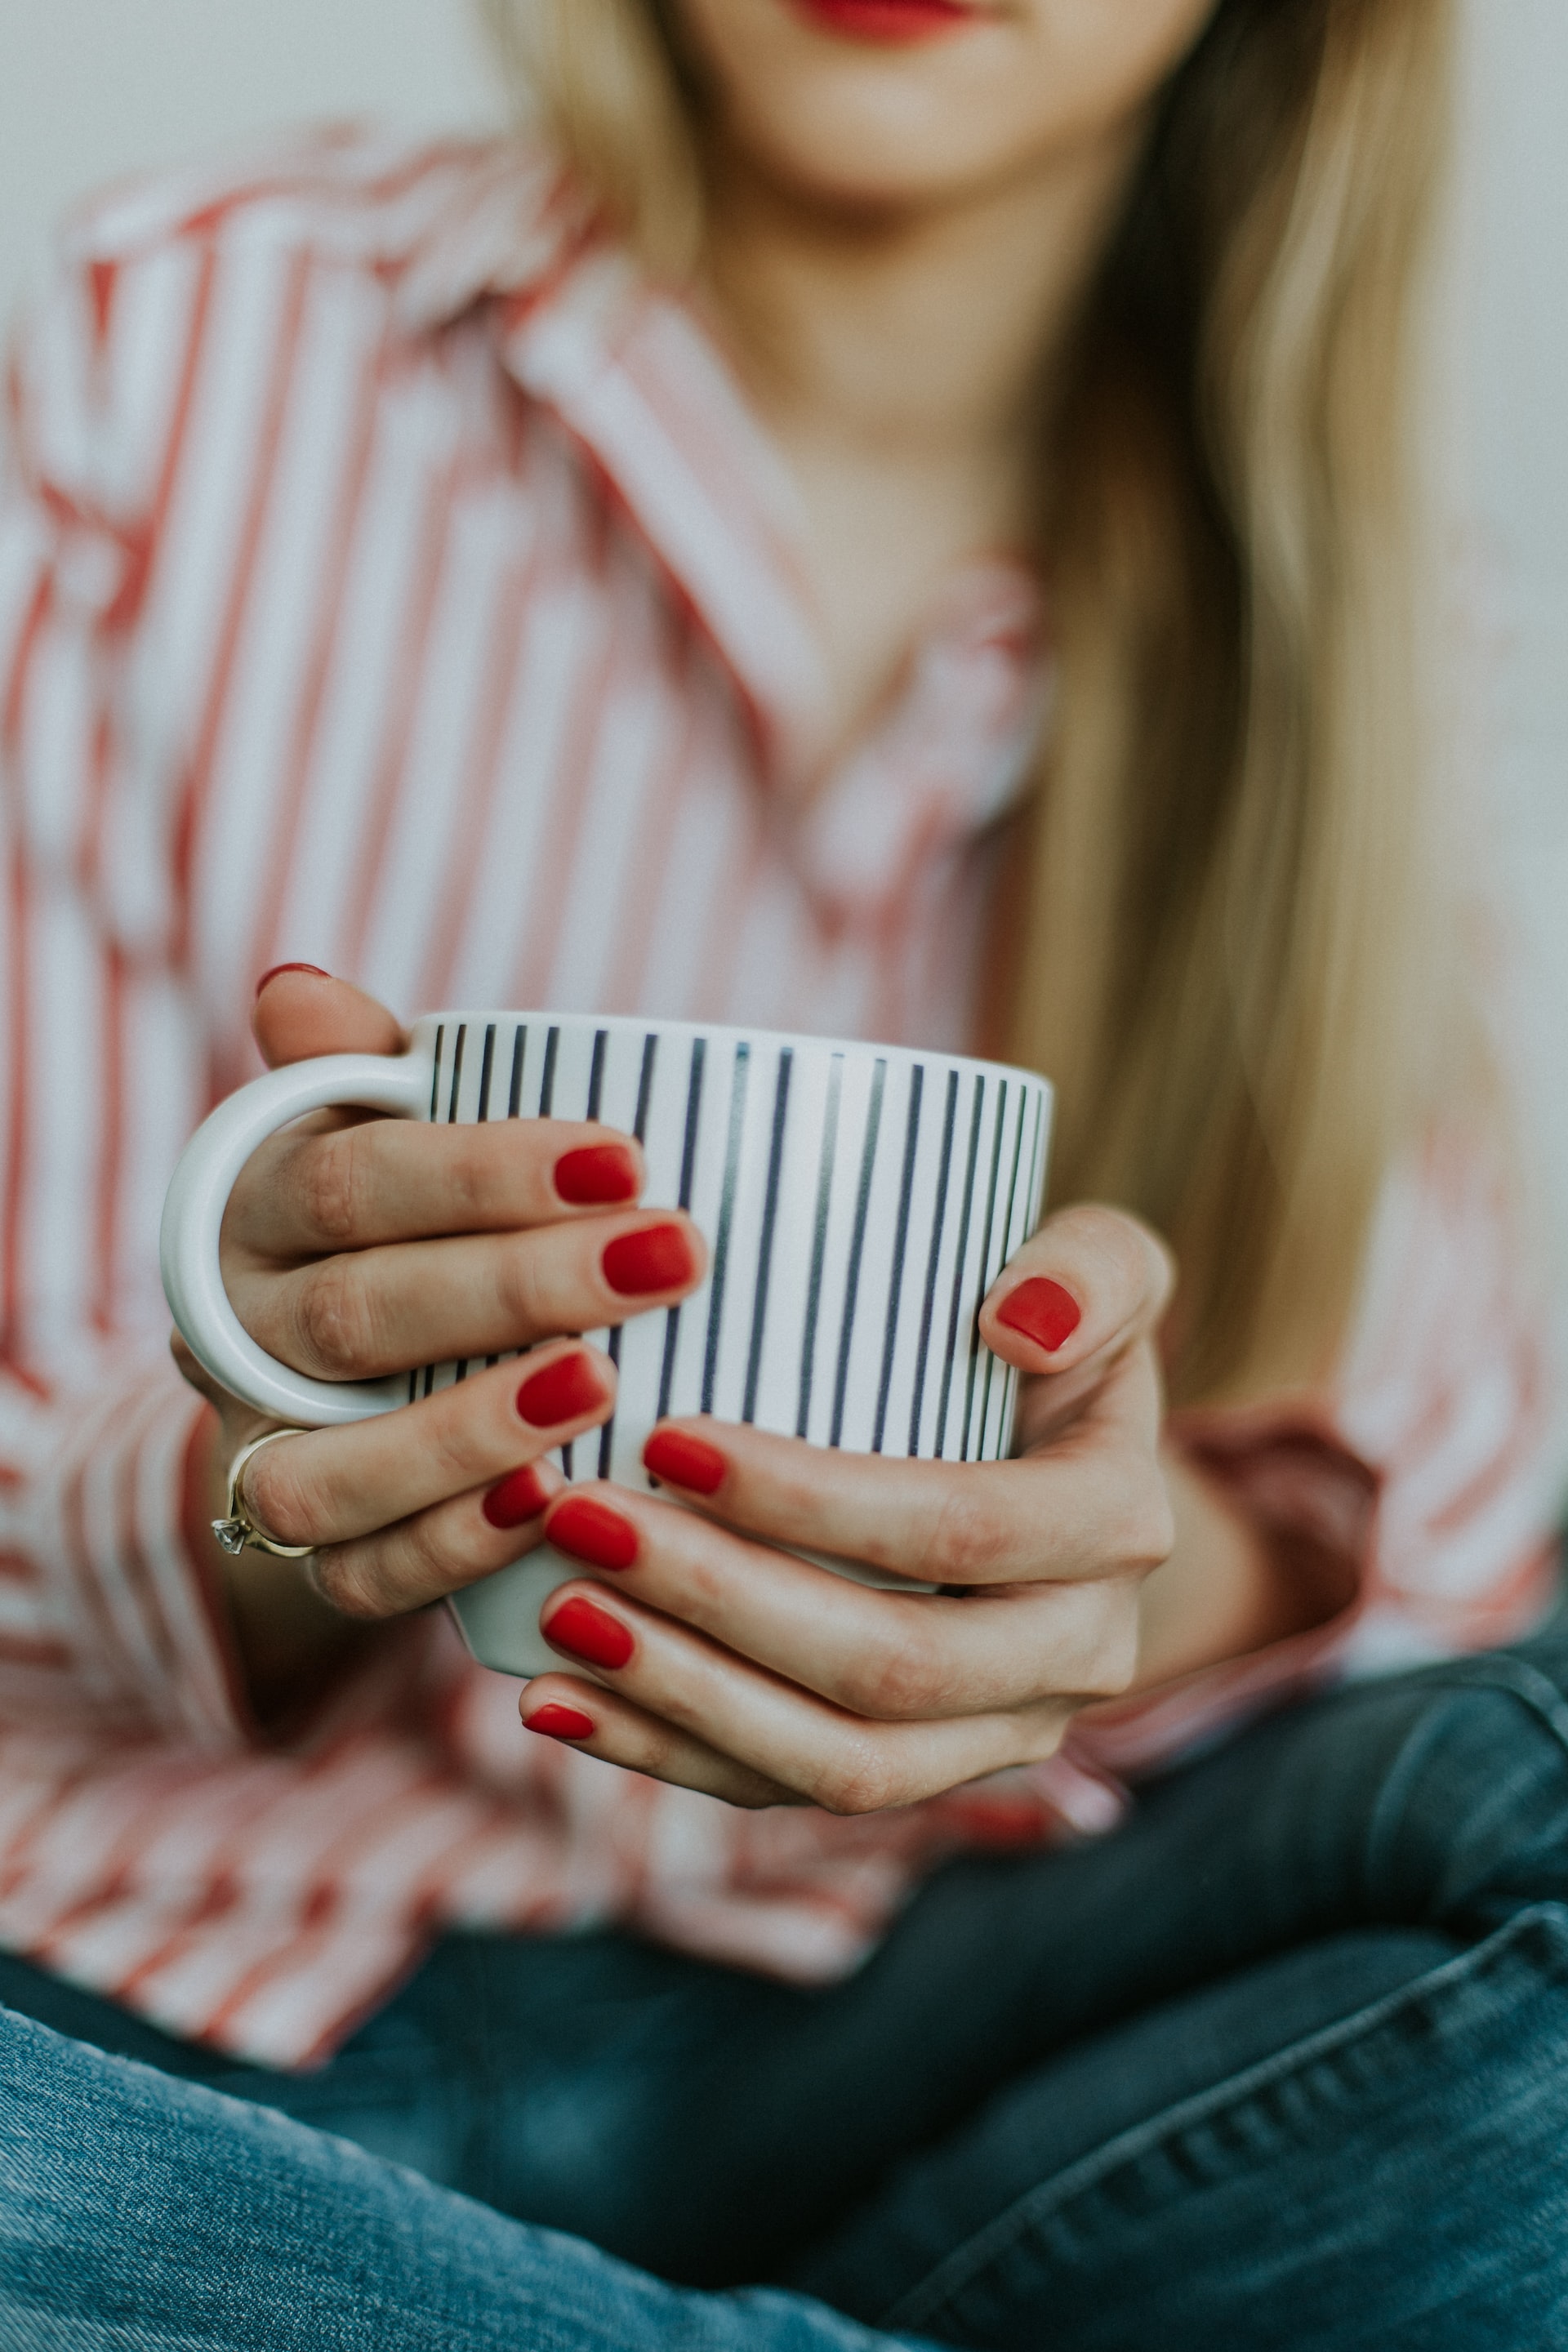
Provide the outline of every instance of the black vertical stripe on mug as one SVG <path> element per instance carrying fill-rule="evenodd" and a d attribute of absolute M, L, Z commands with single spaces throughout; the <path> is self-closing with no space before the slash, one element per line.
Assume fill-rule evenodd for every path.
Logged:
<path fill-rule="evenodd" d="M 432 1124 L 437 1119 L 446 1027 L 438 1023 L 436 1034 L 429 1118 Z M 425 1393 L 428 1395 L 432 1368 L 416 1369 L 410 1373 L 410 1402 L 417 1401 L 421 1380 L 425 1381 Z"/>
<path fill-rule="evenodd" d="M 879 1058 L 874 1067 L 846 1285 L 845 1307 L 840 1334 L 833 1412 L 828 1444 L 837 1447 L 840 1443 L 846 1406 L 848 1373 L 861 1265 L 888 1066 L 885 1059 Z"/>
<path fill-rule="evenodd" d="M 553 1095 L 560 1034 L 559 1026 L 552 1025 L 547 1032 L 538 1115 L 542 1119 L 552 1116 Z"/>
<path fill-rule="evenodd" d="M 656 1034 L 648 1032 L 644 1040 L 633 1132 L 639 1144 L 645 1141 L 652 1084 L 658 1040 Z M 601 1478 L 609 1477 L 616 1429 L 616 1413 L 612 1413 L 601 1429 L 598 1473 Z M 610 1331 L 607 1352 L 618 1373 L 622 1349 L 622 1327 L 616 1326 Z"/>
<path fill-rule="evenodd" d="M 995 1272 L 987 1278 L 983 1266 L 981 1300 L 1010 1256 L 1009 1242 L 1016 1208 L 1027 1100 L 1026 1091 L 1020 1087 L 1017 1121 L 1006 1209 L 999 1229 Z M 999 1360 L 988 1348 L 976 1444 L 977 1456 L 984 1452 L 994 1374 Z M 976 1308 L 976 1333 L 978 1338 L 978 1305 Z"/>
<path fill-rule="evenodd" d="M 706 1038 L 699 1037 L 693 1040 L 688 1087 L 681 1173 L 678 1205 L 684 1211 L 689 1211 L 703 1087 Z M 662 1420 L 668 1412 L 682 1308 L 680 1304 L 668 1310 L 657 1418 Z"/>
<path fill-rule="evenodd" d="M 602 1029 L 595 1032 L 592 1055 L 586 1112 L 586 1120 L 596 1123 L 600 1119 L 607 1032 Z"/>
<path fill-rule="evenodd" d="M 721 1330 L 740 1150 L 743 1130 L 752 1049 L 748 1043 L 738 1044 L 733 1060 L 726 1150 L 718 1225 L 716 1230 L 701 1392 L 701 1411 L 706 1413 L 711 1411 Z"/>
<path fill-rule="evenodd" d="M 445 1033 L 445 1024 L 437 1024 L 436 1038 L 429 1118 L 433 1124 L 437 1116 Z"/>
<path fill-rule="evenodd" d="M 513 1048 L 508 1097 L 508 1118 L 515 1120 L 520 1115 L 528 1033 L 526 1024 L 519 1024 L 514 1035 Z"/>
<path fill-rule="evenodd" d="M 979 1308 L 988 1287 L 987 1274 L 999 1181 L 1009 1082 L 1003 1079 L 999 1087 L 984 1228 L 973 1302 L 970 1309 L 965 1397 L 959 1460 L 968 1461 L 980 1342 L 978 1331 Z"/>
<path fill-rule="evenodd" d="M 447 1113 L 447 1123 L 456 1123 L 458 1114 L 459 1097 L 467 1036 L 467 1024 L 459 1024 L 456 1034 L 452 1074 Z"/>
<path fill-rule="evenodd" d="M 489 1121 L 496 1034 L 496 1025 L 492 1024 L 486 1026 L 481 1063 L 480 1083 L 477 1119 L 481 1123 Z"/>
<path fill-rule="evenodd" d="M 742 1419 L 747 1424 L 754 1421 L 771 1276 L 771 1268 L 794 1055 L 791 1047 L 780 1049 L 774 1097 L 769 1163 L 764 1201 Z"/>
<path fill-rule="evenodd" d="M 935 1435 L 935 1457 L 945 1458 L 946 1432 L 952 1379 L 955 1367 L 963 1291 L 963 1280 L 973 1209 L 985 1085 L 983 1074 L 974 1077 L 964 1185 L 952 1278 L 947 1335 Z"/>
<path fill-rule="evenodd" d="M 925 1071 L 923 1065 L 916 1064 L 911 1071 L 910 1100 L 885 1328 L 884 1347 L 871 1450 L 879 1454 L 882 1452 L 900 1316 Z"/>
<path fill-rule="evenodd" d="M 914 1375 L 908 1451 L 910 1455 L 918 1454 L 920 1428 L 932 1324 L 939 1261 L 945 1223 L 959 1086 L 958 1069 L 950 1067 L 945 1099 L 942 1137 L 938 1167 L 938 1189 L 921 1302 L 921 1313 Z"/>
<path fill-rule="evenodd" d="M 633 1132 L 639 1144 L 645 1142 L 658 1041 L 658 1034 L 650 1033 L 645 1036 Z"/>
<path fill-rule="evenodd" d="M 816 1331 L 819 1313 L 833 1172 L 835 1165 L 844 1056 L 840 1052 L 831 1055 L 820 1150 L 812 1254 L 803 1338 L 796 1433 L 800 1438 L 807 1437 L 814 1374 Z"/>

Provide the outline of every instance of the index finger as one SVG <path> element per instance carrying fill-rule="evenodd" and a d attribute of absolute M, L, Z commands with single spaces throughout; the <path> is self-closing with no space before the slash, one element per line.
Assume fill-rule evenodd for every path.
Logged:
<path fill-rule="evenodd" d="M 865 1564 L 913 1582 L 942 1586 L 1077 1580 L 1144 1571 L 1164 1558 L 1170 1548 L 1170 1511 L 1154 1447 L 1158 1376 L 1147 1347 L 1130 1352 L 1106 1384 L 1108 1409 L 1068 1441 L 1023 1459 L 977 1464 L 847 1454 L 740 1425 L 699 1418 L 658 1424 L 644 1448 L 645 1465 L 667 1486 L 725 1525 L 776 1545 Z"/>

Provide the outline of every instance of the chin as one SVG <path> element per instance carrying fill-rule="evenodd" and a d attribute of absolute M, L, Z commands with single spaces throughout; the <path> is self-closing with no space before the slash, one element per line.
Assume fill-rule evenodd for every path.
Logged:
<path fill-rule="evenodd" d="M 1005 135 L 1005 109 L 995 94 L 956 93 L 942 89 L 938 76 L 859 69 L 813 72 L 798 94 L 787 86 L 733 110 L 730 134 L 752 165 L 795 194 L 822 205 L 862 210 L 899 210 L 961 194 L 1005 178 L 1026 161 L 1031 141 Z"/>

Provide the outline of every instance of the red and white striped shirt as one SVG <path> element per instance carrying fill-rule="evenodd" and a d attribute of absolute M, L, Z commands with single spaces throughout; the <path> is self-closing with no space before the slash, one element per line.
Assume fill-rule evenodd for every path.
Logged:
<path fill-rule="evenodd" d="M 221 1610 L 181 1538 L 182 1466 L 199 1407 L 171 1370 L 155 1255 L 160 1200 L 181 1144 L 207 1107 L 256 1068 L 247 1022 L 256 973 L 287 957 L 342 972 L 405 1011 L 452 1002 L 553 1005 L 965 1044 L 999 816 L 1020 786 L 1047 698 L 1037 589 L 1017 566 L 978 565 L 953 581 L 868 730 L 828 761 L 822 634 L 804 584 L 790 486 L 694 318 L 595 237 L 550 167 L 508 145 L 407 150 L 343 136 L 292 144 L 239 172 L 168 179 L 107 199 L 75 231 L 57 290 L 16 354 L 0 547 L 0 727 L 5 868 L 0 1107 L 0 1941 L 186 2035 L 285 2066 L 328 2051 L 448 1924 L 542 1931 L 612 1917 L 704 1953 L 811 1979 L 853 1964 L 931 1859 L 961 1843 L 1108 1827 L 1127 1801 L 1118 1776 L 1179 1751 L 1287 1686 L 1504 1638 L 1531 1622 L 1548 1596 L 1555 1430 L 1530 1298 L 1495 1189 L 1463 1149 L 1441 1142 L 1389 1185 L 1359 1332 L 1317 1429 L 1209 1417 L 1191 1443 L 1262 1512 L 1356 1561 L 1362 1598 L 1325 1633 L 1110 1711 L 1051 1765 L 879 1821 L 734 1812 L 520 1734 L 513 1685 L 474 1667 L 440 1615 L 396 1628 L 295 1744 L 262 1745 L 245 1718 Z"/>

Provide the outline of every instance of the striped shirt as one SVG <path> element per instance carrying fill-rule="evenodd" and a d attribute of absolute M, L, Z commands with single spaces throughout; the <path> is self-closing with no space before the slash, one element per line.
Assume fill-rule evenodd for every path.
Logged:
<path fill-rule="evenodd" d="M 5 869 L 0 1160 L 0 1942 L 181 2033 L 278 2065 L 307 2064 L 331 2049 L 447 1926 L 545 1931 L 610 1918 L 726 1961 L 820 1980 L 854 1964 L 933 1860 L 968 1843 L 1041 1840 L 1110 1827 L 1133 1775 L 1312 1680 L 1500 1641 L 1531 1623 L 1548 1597 L 1555 1428 L 1529 1289 L 1495 1183 L 1459 1144 L 1440 1139 L 1388 1185 L 1358 1328 L 1335 1389 L 1305 1414 L 1209 1416 L 1187 1429 L 1193 1452 L 1279 1536 L 1343 1561 L 1355 1598 L 1321 1632 L 1099 1714 L 1053 1762 L 879 1820 L 734 1812 L 519 1733 L 514 1685 L 473 1665 L 439 1613 L 393 1629 L 297 1739 L 268 1746 L 247 1721 L 220 1604 L 181 1537 L 183 1466 L 200 1408 L 171 1371 L 155 1255 L 159 1205 L 180 1146 L 207 1108 L 257 1067 L 247 1021 L 257 972 L 287 958 L 344 973 L 405 1011 L 461 1001 L 655 1014 L 963 1045 L 1003 815 L 1021 788 L 1049 698 L 1039 592 L 1020 566 L 985 562 L 953 578 L 865 731 L 830 753 L 826 667 L 789 483 L 694 317 L 596 237 L 546 162 L 504 143 L 410 150 L 345 135 L 120 193 L 77 225 L 56 289 L 16 352 L 0 539 L 0 725 Z"/>

